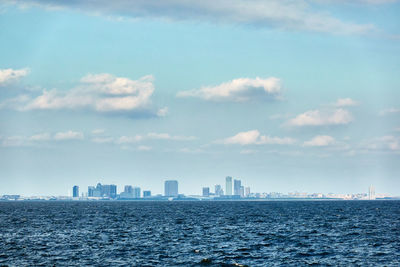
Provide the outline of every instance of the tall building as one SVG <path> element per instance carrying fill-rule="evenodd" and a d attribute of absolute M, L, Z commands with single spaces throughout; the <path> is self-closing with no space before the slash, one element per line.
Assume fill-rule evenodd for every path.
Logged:
<path fill-rule="evenodd" d="M 151 197 L 151 191 L 150 190 L 147 190 L 143 191 L 143 196 L 144 198 L 149 197 Z"/>
<path fill-rule="evenodd" d="M 241 186 L 240 189 L 240 197 L 242 197 L 243 198 L 245 194 L 244 186 Z"/>
<path fill-rule="evenodd" d="M 226 188 L 225 193 L 227 196 L 231 196 L 232 194 L 232 177 L 228 176 L 226 178 Z"/>
<path fill-rule="evenodd" d="M 164 195 L 168 197 L 177 197 L 178 195 L 178 181 L 176 180 L 166 180 L 164 184 Z"/>
<path fill-rule="evenodd" d="M 205 197 L 209 197 L 210 193 L 210 188 L 208 187 L 203 187 L 202 192 L 202 196 Z"/>
<path fill-rule="evenodd" d="M 370 200 L 374 200 L 376 199 L 375 192 L 375 188 L 371 185 L 369 188 L 368 195 L 368 199 Z"/>
<path fill-rule="evenodd" d="M 125 185 L 124 190 L 124 191 L 120 193 L 120 198 L 123 199 L 129 199 L 134 197 L 133 194 L 133 187 L 130 185 Z"/>
<path fill-rule="evenodd" d="M 140 198 L 141 196 L 141 191 L 140 187 L 134 187 L 133 190 L 133 197 L 136 198 Z"/>
<path fill-rule="evenodd" d="M 78 198 L 79 196 L 79 186 L 75 185 L 74 187 L 73 185 L 73 196 L 74 198 Z"/>
<path fill-rule="evenodd" d="M 250 195 L 250 187 L 246 187 L 245 190 L 245 197 L 249 197 Z"/>
<path fill-rule="evenodd" d="M 234 195 L 240 195 L 238 196 L 242 195 L 240 193 L 241 184 L 241 180 L 236 180 L 235 178 L 234 183 Z"/>
<path fill-rule="evenodd" d="M 221 185 L 215 185 L 215 195 L 217 196 L 221 196 L 223 195 L 223 191 Z"/>
<path fill-rule="evenodd" d="M 124 189 L 124 193 L 131 194 L 133 194 L 133 187 L 130 185 L 125 185 Z"/>
<path fill-rule="evenodd" d="M 94 197 L 94 195 L 95 187 L 93 186 L 88 186 L 88 197 Z"/>
<path fill-rule="evenodd" d="M 117 189 L 116 185 L 110 184 L 112 185 L 102 185 L 102 195 L 103 197 L 116 198 L 117 194 Z"/>
<path fill-rule="evenodd" d="M 88 189 L 88 197 L 103 197 L 116 198 L 117 194 L 117 189 L 116 185 L 110 184 L 112 185 L 103 185 L 100 183 L 99 183 L 95 186 L 97 187 L 89 186 Z"/>

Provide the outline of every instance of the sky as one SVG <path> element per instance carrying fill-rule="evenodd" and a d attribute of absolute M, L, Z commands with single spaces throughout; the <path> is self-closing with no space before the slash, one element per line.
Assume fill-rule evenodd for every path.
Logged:
<path fill-rule="evenodd" d="M 282 1 L 236 0 L 232 1 L 220 0 L 188 1 L 178 0 L 98 1 L 2 0 L 0 4 L 0 194 L 45 195 L 67 195 L 75 184 L 83 191 L 96 183 L 116 184 L 120 192 L 124 185 L 138 186 L 155 194 L 163 192 L 163 181 L 169 179 L 178 179 L 180 194 L 201 194 L 201 188 L 207 186 L 213 191 L 216 184 L 224 185 L 226 175 L 238 179 L 253 192 L 366 193 L 370 185 L 374 185 L 376 192 L 400 196 L 400 17 L 400 0 L 288 0 Z"/>

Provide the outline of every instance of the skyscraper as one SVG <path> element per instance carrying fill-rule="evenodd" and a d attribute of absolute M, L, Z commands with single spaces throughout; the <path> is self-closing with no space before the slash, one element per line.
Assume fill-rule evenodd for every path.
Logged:
<path fill-rule="evenodd" d="M 234 183 L 234 195 L 240 195 L 238 196 L 242 195 L 240 193 L 241 184 L 241 180 L 236 180 L 235 178 Z"/>
<path fill-rule="evenodd" d="M 221 185 L 215 185 L 215 194 L 216 196 L 220 196 L 223 195 L 223 191 Z"/>
<path fill-rule="evenodd" d="M 93 186 L 88 186 L 88 197 L 94 197 L 94 195 L 95 187 Z"/>
<path fill-rule="evenodd" d="M 246 187 L 245 190 L 245 197 L 249 197 L 250 195 L 250 187 Z"/>
<path fill-rule="evenodd" d="M 143 191 L 143 196 L 144 198 L 149 197 L 151 197 L 151 191 L 150 190 L 147 190 Z"/>
<path fill-rule="evenodd" d="M 202 192 L 202 196 L 205 197 L 209 197 L 210 193 L 210 188 L 208 187 L 203 187 Z"/>
<path fill-rule="evenodd" d="M 124 190 L 124 191 L 120 193 L 120 198 L 123 199 L 129 199 L 134 197 L 133 194 L 133 187 L 130 185 L 125 185 Z"/>
<path fill-rule="evenodd" d="M 111 198 L 116 198 L 117 194 L 117 189 L 116 185 L 110 184 L 112 185 L 102 185 L 102 196 L 103 196 Z"/>
<path fill-rule="evenodd" d="M 141 191 L 140 187 L 134 187 L 133 190 L 133 197 L 136 198 L 140 198 L 141 196 Z"/>
<path fill-rule="evenodd" d="M 244 186 L 241 186 L 240 189 L 240 197 L 242 197 L 242 199 L 245 195 L 245 190 Z"/>
<path fill-rule="evenodd" d="M 133 194 L 133 187 L 130 185 L 125 185 L 124 189 L 124 193 L 131 194 Z"/>
<path fill-rule="evenodd" d="M 95 186 L 97 187 L 89 186 L 88 189 L 88 197 L 103 197 L 116 198 L 117 194 L 117 189 L 116 185 L 110 184 L 112 185 L 103 185 L 100 183 L 99 183 Z"/>
<path fill-rule="evenodd" d="M 232 194 L 232 177 L 228 176 L 226 178 L 226 188 L 225 193 L 226 195 L 231 196 Z"/>
<path fill-rule="evenodd" d="M 376 199 L 375 192 L 375 188 L 371 185 L 369 188 L 368 195 L 368 199 L 370 200 L 374 200 Z"/>
<path fill-rule="evenodd" d="M 73 196 L 74 198 L 78 198 L 79 196 L 79 186 L 75 185 L 74 187 L 73 185 Z"/>
<path fill-rule="evenodd" d="M 168 197 L 177 197 L 178 195 L 178 181 L 176 180 L 166 180 L 164 184 L 164 195 Z"/>

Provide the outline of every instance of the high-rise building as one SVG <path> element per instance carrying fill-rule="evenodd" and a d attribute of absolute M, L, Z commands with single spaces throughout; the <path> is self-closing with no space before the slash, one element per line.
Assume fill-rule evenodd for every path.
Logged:
<path fill-rule="evenodd" d="M 245 190 L 244 186 L 241 186 L 240 189 L 240 197 L 242 197 L 242 199 L 245 195 Z"/>
<path fill-rule="evenodd" d="M 74 198 L 78 198 L 79 196 L 79 186 L 75 185 L 74 187 L 73 185 L 73 196 Z"/>
<path fill-rule="evenodd" d="M 147 190 L 143 191 L 143 196 L 144 198 L 149 197 L 151 197 L 151 191 Z"/>
<path fill-rule="evenodd" d="M 164 195 L 168 197 L 177 197 L 178 195 L 178 181 L 176 180 L 166 180 L 164 184 Z"/>
<path fill-rule="evenodd" d="M 136 198 L 140 198 L 141 196 L 141 191 L 140 187 L 134 187 L 133 190 L 133 197 Z"/>
<path fill-rule="evenodd" d="M 119 197 L 122 199 L 130 199 L 134 197 L 133 194 L 133 187 L 130 185 L 125 185 L 124 190 L 125 191 L 121 192 Z"/>
<path fill-rule="evenodd" d="M 221 185 L 215 185 L 215 195 L 217 196 L 221 196 L 223 195 L 223 191 Z"/>
<path fill-rule="evenodd" d="M 103 187 L 101 183 L 98 183 L 95 188 L 93 192 L 93 196 L 96 197 L 103 197 Z"/>
<path fill-rule="evenodd" d="M 370 200 L 374 200 L 376 199 L 375 192 L 375 188 L 371 185 L 369 188 L 368 195 L 368 199 Z"/>
<path fill-rule="evenodd" d="M 102 185 L 102 195 L 103 197 L 116 198 L 117 194 L 117 189 L 116 185 L 110 184 L 112 185 Z"/>
<path fill-rule="evenodd" d="M 240 193 L 241 184 L 241 180 L 236 180 L 235 178 L 234 183 L 234 195 L 240 195 L 238 196 L 242 195 Z"/>
<path fill-rule="evenodd" d="M 245 197 L 249 197 L 250 195 L 250 187 L 246 187 L 245 190 Z"/>
<path fill-rule="evenodd" d="M 203 187 L 202 192 L 202 196 L 205 197 L 209 197 L 210 193 L 210 188 L 208 187 Z"/>
<path fill-rule="evenodd" d="M 93 197 L 94 195 L 95 187 L 93 186 L 88 186 L 88 197 Z"/>
<path fill-rule="evenodd" d="M 99 183 L 95 186 L 97 187 L 89 186 L 88 189 L 88 197 L 103 197 L 116 198 L 117 194 L 117 189 L 116 185 L 110 184 L 112 185 L 103 185 L 100 183 Z"/>
<path fill-rule="evenodd" d="M 231 196 L 232 194 L 232 177 L 228 176 L 226 178 L 226 188 L 225 193 L 226 195 Z"/>
<path fill-rule="evenodd" d="M 133 187 L 130 185 L 125 185 L 124 189 L 124 193 L 131 194 L 133 194 Z"/>

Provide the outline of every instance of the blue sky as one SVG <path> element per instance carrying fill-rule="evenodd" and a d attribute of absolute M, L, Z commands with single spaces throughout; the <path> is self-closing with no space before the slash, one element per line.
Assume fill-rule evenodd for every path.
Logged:
<path fill-rule="evenodd" d="M 75 183 L 83 189 L 98 182 L 117 184 L 120 190 L 126 183 L 161 193 L 164 179 L 177 179 L 180 183 L 180 191 L 189 194 L 200 194 L 201 187 L 224 183 L 224 177 L 230 175 L 258 192 L 287 192 L 292 191 L 334 193 L 366 192 L 369 185 L 374 184 L 377 192 L 400 195 L 400 90 L 400 44 L 399 21 L 400 3 L 394 0 L 222 1 L 77 1 L 61 4 L 51 1 L 1 1 L 0 10 L 0 194 L 49 195 L 65 195 Z"/>

